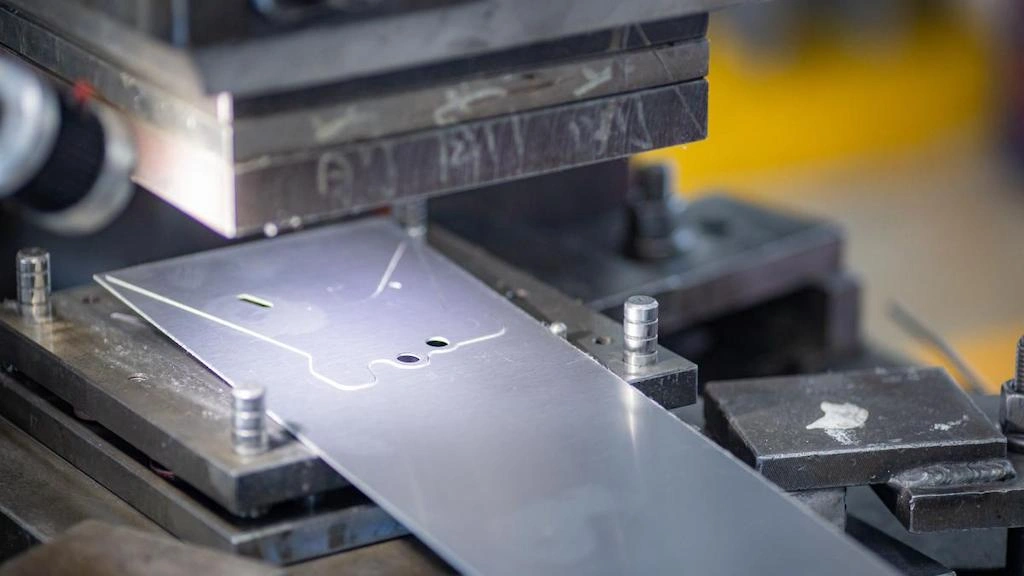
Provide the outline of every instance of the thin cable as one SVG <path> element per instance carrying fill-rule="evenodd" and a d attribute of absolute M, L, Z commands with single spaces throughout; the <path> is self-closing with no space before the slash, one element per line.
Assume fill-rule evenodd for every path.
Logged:
<path fill-rule="evenodd" d="M 986 391 L 981 379 L 957 351 L 936 332 L 928 327 L 899 303 L 891 301 L 888 308 L 890 318 L 910 336 L 934 349 L 947 359 L 953 366 L 960 377 L 960 381 L 969 391 L 984 395 Z"/>

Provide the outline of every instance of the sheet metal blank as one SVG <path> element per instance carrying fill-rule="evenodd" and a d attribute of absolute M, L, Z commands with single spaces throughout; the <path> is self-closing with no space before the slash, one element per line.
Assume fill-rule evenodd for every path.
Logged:
<path fill-rule="evenodd" d="M 265 386 L 269 413 L 460 571 L 471 574 L 821 574 L 895 574 L 881 561 L 789 501 L 775 488 L 699 434 L 421 242 L 408 237 L 385 219 L 366 220 L 146 265 L 96 277 L 103 284 L 231 384 Z"/>

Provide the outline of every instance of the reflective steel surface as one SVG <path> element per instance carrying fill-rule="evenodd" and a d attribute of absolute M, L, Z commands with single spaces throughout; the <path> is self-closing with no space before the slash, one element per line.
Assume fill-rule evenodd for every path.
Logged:
<path fill-rule="evenodd" d="M 371 219 L 100 275 L 98 280 L 234 386 L 265 386 L 268 411 L 347 478 L 462 572 L 473 574 L 845 574 L 894 574 L 880 561 L 807 512 L 705 438 L 427 246 L 409 237 L 387 220 Z"/>

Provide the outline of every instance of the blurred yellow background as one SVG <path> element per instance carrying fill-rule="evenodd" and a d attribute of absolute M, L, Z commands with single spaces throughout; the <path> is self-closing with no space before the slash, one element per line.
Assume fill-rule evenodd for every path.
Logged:
<path fill-rule="evenodd" d="M 955 347 L 993 391 L 1011 374 L 1016 339 L 1024 330 L 1024 255 L 1015 236 L 1024 236 L 1024 180 L 1001 141 L 1007 87 L 1007 39 L 1000 23 L 1012 17 L 1014 5 L 915 2 L 869 3 L 877 7 L 851 13 L 847 1 L 830 13 L 814 2 L 770 2 L 747 14 L 717 13 L 712 19 L 709 118 L 709 138 L 704 142 L 653 152 L 637 158 L 636 162 L 669 161 L 676 163 L 680 190 L 689 198 L 717 191 L 839 221 L 847 229 L 849 266 L 860 276 L 865 288 L 865 330 L 870 341 L 931 364 L 944 362 L 893 323 L 886 310 L 897 301 Z M 761 39 L 765 25 L 782 29 Z"/>

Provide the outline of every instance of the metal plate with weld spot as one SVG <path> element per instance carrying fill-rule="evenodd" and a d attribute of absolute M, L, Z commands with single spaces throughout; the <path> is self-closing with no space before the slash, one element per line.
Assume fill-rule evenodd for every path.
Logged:
<path fill-rule="evenodd" d="M 706 427 L 710 435 L 771 480 L 787 490 L 803 490 L 886 483 L 902 472 L 939 463 L 969 463 L 1006 458 L 1006 439 L 943 369 L 908 367 L 796 376 L 708 382 L 704 392 Z"/>
<path fill-rule="evenodd" d="M 460 571 L 471 574 L 767 573 L 818 574 L 826 564 L 833 574 L 893 574 L 882 562 L 793 504 L 779 492 L 705 438 L 427 246 L 409 238 L 386 219 L 366 220 L 100 275 L 96 279 L 232 384 L 266 386 L 268 412 Z"/>

